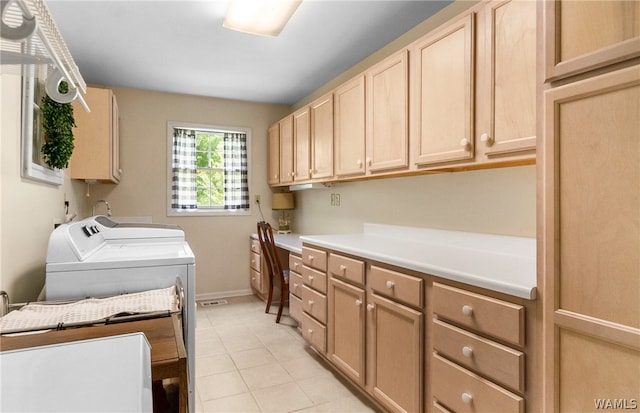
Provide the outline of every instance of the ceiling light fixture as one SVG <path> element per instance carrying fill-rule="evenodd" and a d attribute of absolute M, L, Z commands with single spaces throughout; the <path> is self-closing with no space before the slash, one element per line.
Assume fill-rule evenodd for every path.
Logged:
<path fill-rule="evenodd" d="M 288 21 L 294 13 L 303 0 L 231 0 L 223 25 L 225 27 L 230 29 L 247 33 L 269 36 L 278 36 Z"/>

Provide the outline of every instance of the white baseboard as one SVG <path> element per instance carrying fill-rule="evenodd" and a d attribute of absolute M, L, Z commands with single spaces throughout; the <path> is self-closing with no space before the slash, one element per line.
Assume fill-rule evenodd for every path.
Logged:
<path fill-rule="evenodd" d="M 210 293 L 196 294 L 196 301 L 209 300 L 214 300 L 231 297 L 245 296 L 254 294 L 250 288 L 245 290 L 236 290 Z"/>

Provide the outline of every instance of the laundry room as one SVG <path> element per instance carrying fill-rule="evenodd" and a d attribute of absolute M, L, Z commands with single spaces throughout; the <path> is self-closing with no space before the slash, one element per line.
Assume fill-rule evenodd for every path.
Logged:
<path fill-rule="evenodd" d="M 4 316 L 54 301 L 78 307 L 124 299 L 162 302 L 162 309 L 140 311 L 118 305 L 101 327 L 84 328 L 97 320 L 45 321 L 38 329 L 59 335 L 38 345 L 65 347 L 81 339 L 103 341 L 102 328 L 129 336 L 121 345 L 142 350 L 143 381 L 133 398 L 136 411 L 384 412 L 479 411 L 586 411 L 598 403 L 636 407 L 640 396 L 640 311 L 637 307 L 640 240 L 639 97 L 640 5 L 627 1 L 589 2 L 517 0 L 445 1 L 292 1 L 282 29 L 254 35 L 251 28 L 233 28 L 227 12 L 246 0 L 132 1 L 2 0 L 0 94 L 0 288 Z M 64 149 L 45 129 L 49 102 L 73 111 L 73 146 L 61 163 L 52 163 Z M 18 354 L 38 339 L 15 336 L 25 324 L 1 323 L 1 356 Z M 165 366 L 153 349 L 171 340 L 171 362 Z"/>

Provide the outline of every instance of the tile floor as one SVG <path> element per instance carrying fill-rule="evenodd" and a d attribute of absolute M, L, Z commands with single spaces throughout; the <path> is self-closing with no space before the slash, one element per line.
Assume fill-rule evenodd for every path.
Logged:
<path fill-rule="evenodd" d="M 272 306 L 270 314 L 264 314 L 264 303 L 254 296 L 227 298 L 228 304 L 205 307 L 197 306 L 196 349 L 196 412 L 337 412 L 344 413 L 377 412 L 374 408 L 331 370 L 322 359 L 306 346 L 286 308 L 279 324 L 275 323 L 276 306 Z"/>

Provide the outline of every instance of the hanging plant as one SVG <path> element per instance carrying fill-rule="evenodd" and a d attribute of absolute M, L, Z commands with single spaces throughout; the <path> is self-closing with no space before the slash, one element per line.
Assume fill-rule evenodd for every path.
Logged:
<path fill-rule="evenodd" d="M 68 163 L 74 148 L 74 139 L 72 129 L 75 125 L 72 105 L 69 103 L 59 103 L 52 100 L 49 96 L 45 95 L 42 100 L 41 110 L 43 119 L 44 143 L 42 150 L 46 164 L 52 168 L 63 169 L 68 167 Z M 68 87 L 67 82 L 61 82 L 58 90 L 62 93 L 67 93 Z"/>

